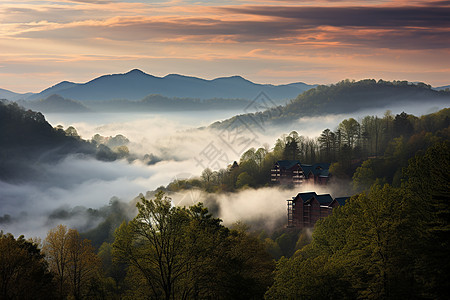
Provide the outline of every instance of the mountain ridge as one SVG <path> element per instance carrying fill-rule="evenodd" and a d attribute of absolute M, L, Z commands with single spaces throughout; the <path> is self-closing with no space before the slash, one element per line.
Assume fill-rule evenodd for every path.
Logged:
<path fill-rule="evenodd" d="M 17 100 L 26 98 L 34 94 L 32 93 L 20 93 L 12 92 L 12 91 L 0 88 L 0 99 L 6 99 L 11 101 L 15 101 Z"/>
<path fill-rule="evenodd" d="M 320 85 L 301 94 L 284 106 L 273 106 L 266 110 L 253 113 L 242 114 L 225 120 L 216 122 L 210 125 L 211 128 L 221 129 L 238 127 L 244 124 L 258 127 L 280 124 L 286 124 L 303 117 L 312 116 L 318 116 L 330 114 L 352 113 L 368 109 L 383 108 L 388 109 L 392 106 L 399 105 L 405 107 L 425 103 L 431 106 L 435 104 L 439 103 L 447 107 L 450 102 L 450 91 L 442 90 L 438 91 L 434 89 L 429 85 L 422 83 L 415 84 L 405 81 L 395 81 L 391 82 L 382 80 L 366 79 L 367 80 L 356 81 L 344 80 L 338 83 L 328 86 Z M 239 118 L 239 122 L 235 121 Z"/>
<path fill-rule="evenodd" d="M 278 85 L 255 83 L 238 75 L 208 79 L 177 74 L 169 74 L 163 77 L 154 76 L 137 69 L 133 69 L 125 73 L 108 74 L 97 77 L 84 83 L 75 83 L 67 81 L 63 81 L 28 97 L 24 100 L 36 100 L 43 99 L 53 94 L 57 94 L 65 98 L 69 98 L 78 101 L 130 100 L 135 101 L 152 94 L 157 94 L 168 97 L 210 99 L 215 98 L 253 100 L 261 91 L 265 92 L 268 96 L 278 103 L 284 103 L 305 91 L 316 86 L 300 82 Z"/>

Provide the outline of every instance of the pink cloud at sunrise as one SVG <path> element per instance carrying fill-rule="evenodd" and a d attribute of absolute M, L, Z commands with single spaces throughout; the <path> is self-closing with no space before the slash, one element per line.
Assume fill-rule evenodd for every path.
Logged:
<path fill-rule="evenodd" d="M 106 0 L 8 1 L 0 2 L 0 87 L 18 92 L 38 91 L 63 80 L 84 82 L 102 74 L 125 72 L 136 67 L 157 76 L 173 73 L 209 78 L 232 75 L 240 75 L 255 82 L 276 84 L 302 81 L 308 83 L 332 83 L 343 79 L 382 78 L 386 80 L 424 81 L 435 86 L 450 84 L 450 1 L 194 1 L 110 1 Z"/>

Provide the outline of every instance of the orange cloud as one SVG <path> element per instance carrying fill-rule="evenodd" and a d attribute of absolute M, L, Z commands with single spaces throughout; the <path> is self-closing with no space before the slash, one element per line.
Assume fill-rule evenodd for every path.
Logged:
<path fill-rule="evenodd" d="M 393 74 L 407 75 L 397 70 L 407 70 L 416 76 L 423 73 L 436 82 L 444 80 L 442 75 L 450 68 L 447 62 L 450 46 L 449 1 L 291 1 L 287 0 L 247 1 L 230 1 L 228 5 L 220 5 L 213 2 L 203 5 L 188 1 L 177 0 L 157 3 L 90 0 L 61 0 L 57 2 L 35 2 L 16 4 L 11 1 L 0 3 L 0 42 L 2 46 L 0 57 L 4 70 L 25 74 L 27 68 L 50 74 L 63 70 L 63 74 L 102 73 L 102 69 L 120 72 L 141 65 L 160 72 L 196 74 L 200 76 L 225 75 L 218 72 L 247 75 L 271 82 L 295 77 L 299 70 L 308 69 L 308 76 L 316 82 L 319 75 L 328 78 L 344 74 L 355 75 L 386 70 L 383 74 Z M 273 74 L 273 80 L 269 80 L 268 74 Z M 84 78 L 79 74 L 74 78 Z"/>

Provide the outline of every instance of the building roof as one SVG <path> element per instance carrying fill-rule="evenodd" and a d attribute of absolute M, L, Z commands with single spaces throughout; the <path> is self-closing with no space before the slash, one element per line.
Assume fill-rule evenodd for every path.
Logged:
<path fill-rule="evenodd" d="M 302 169 L 304 173 L 306 176 L 309 175 L 310 172 L 312 172 L 312 165 L 302 164 L 301 165 Z"/>
<path fill-rule="evenodd" d="M 307 203 L 312 200 L 311 199 L 315 198 L 319 203 L 322 206 L 328 206 L 335 200 L 337 201 L 340 206 L 346 205 L 345 204 L 346 200 L 350 198 L 351 197 L 341 197 L 333 199 L 330 194 L 324 194 L 318 195 L 314 192 L 305 192 L 303 193 L 298 193 L 296 197 L 293 198 L 293 200 L 302 200 L 303 203 Z"/>
<path fill-rule="evenodd" d="M 339 203 L 340 207 L 341 206 L 345 205 L 346 200 L 347 200 L 351 197 L 339 197 L 334 199 Z"/>
<path fill-rule="evenodd" d="M 322 177 L 328 177 L 329 175 L 329 170 L 330 164 L 328 163 L 317 163 L 313 165 L 312 166 L 312 170 L 314 175 Z"/>
<path fill-rule="evenodd" d="M 329 170 L 330 164 L 326 163 L 317 163 L 312 165 L 306 164 L 301 164 L 303 171 L 306 176 L 310 174 L 311 172 L 314 176 L 323 177 L 329 177 Z"/>
<path fill-rule="evenodd" d="M 300 165 L 305 175 L 307 175 L 311 173 L 316 176 L 323 177 L 328 177 L 329 175 L 329 170 L 330 164 L 328 163 L 318 163 L 311 165 L 307 164 L 303 164 L 298 160 L 280 160 L 275 163 L 278 164 L 280 168 L 285 169 L 290 169 L 296 165 Z"/>
<path fill-rule="evenodd" d="M 277 161 L 277 163 L 280 167 L 281 168 L 285 169 L 289 169 L 296 165 L 297 164 L 301 165 L 300 161 L 298 160 L 281 160 Z"/>
<path fill-rule="evenodd" d="M 321 205 L 327 205 L 332 204 L 330 203 L 334 200 L 333 199 L 330 194 L 324 194 L 322 195 L 317 195 L 316 198 L 320 204 Z"/>
<path fill-rule="evenodd" d="M 306 192 L 304 193 L 300 193 L 293 199 L 300 199 L 305 203 L 311 199 L 312 198 L 318 195 L 314 192 Z"/>

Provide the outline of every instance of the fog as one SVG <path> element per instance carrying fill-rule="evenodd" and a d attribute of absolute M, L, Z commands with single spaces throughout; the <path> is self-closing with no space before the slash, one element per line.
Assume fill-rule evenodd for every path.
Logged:
<path fill-rule="evenodd" d="M 325 186 L 320 186 L 312 184 L 306 184 L 292 189 L 288 189 L 273 187 L 266 187 L 258 189 L 248 189 L 236 193 L 214 194 L 210 194 L 197 190 L 191 190 L 169 195 L 172 199 L 174 205 L 183 206 L 189 206 L 199 202 L 202 202 L 214 216 L 222 219 L 224 224 L 229 226 L 236 222 L 240 221 L 245 223 L 250 226 L 250 230 L 263 230 L 271 231 L 287 225 L 287 204 L 286 200 L 291 199 L 301 192 L 315 192 L 318 194 L 330 194 L 333 198 L 345 196 L 350 196 L 343 191 L 342 186 L 333 184 Z"/>
<path fill-rule="evenodd" d="M 183 115 L 178 113 L 172 114 L 50 114 L 45 117 L 54 126 L 61 125 L 65 128 L 73 125 L 83 139 L 89 139 L 96 133 L 106 136 L 121 134 L 125 135 L 132 142 L 128 145 L 131 153 L 141 155 L 153 153 L 163 160 L 150 166 L 138 159 L 132 162 L 124 160 L 105 162 L 79 155 L 71 155 L 57 163 L 47 164 L 42 162 L 33 167 L 39 170 L 39 176 L 27 182 L 15 183 L 0 182 L 0 230 L 18 235 L 45 237 L 48 230 L 60 223 L 82 230 L 96 226 L 102 219 L 94 219 L 85 213 L 74 213 L 63 219 L 49 217 L 62 210 L 71 211 L 78 207 L 92 208 L 96 209 L 109 204 L 111 197 L 116 197 L 127 203 L 140 194 L 166 184 L 184 173 L 188 176 L 199 175 L 204 168 L 194 159 L 216 135 L 208 130 L 196 130 L 195 128 L 207 125 L 221 117 L 231 117 L 235 112 L 203 112 L 205 113 Z M 228 161 L 220 166 L 225 168 Z"/>
<path fill-rule="evenodd" d="M 106 136 L 125 135 L 130 141 L 129 148 L 131 152 L 139 157 L 149 153 L 156 156 L 162 161 L 149 165 L 138 159 L 132 162 L 122 160 L 111 162 L 104 162 L 82 156 L 69 156 L 55 164 L 41 163 L 35 166 L 39 171 L 40 177 L 28 182 L 14 183 L 0 182 L 0 230 L 18 235 L 23 234 L 27 237 L 39 236 L 43 238 L 48 230 L 60 223 L 83 230 L 96 226 L 101 220 L 84 213 L 78 207 L 97 208 L 107 205 L 112 197 L 117 197 L 125 202 L 129 202 L 138 195 L 166 185 L 175 178 L 195 176 L 199 176 L 204 168 L 209 167 L 213 169 L 223 168 L 234 161 L 238 161 L 241 154 L 251 147 L 260 147 L 266 144 L 271 148 L 280 135 L 295 130 L 302 136 L 317 137 L 326 127 L 334 130 L 342 120 L 349 117 L 360 118 L 366 115 L 383 115 L 386 109 L 361 112 L 349 115 L 337 115 L 303 118 L 287 126 L 274 127 L 236 132 L 218 131 L 203 128 L 215 121 L 227 118 L 240 113 L 231 111 L 146 114 L 118 113 L 46 114 L 46 119 L 53 125 L 74 126 L 83 139 L 89 139 L 96 133 Z M 274 228 L 283 224 L 286 220 L 286 200 L 303 190 L 331 193 L 333 197 L 344 196 L 330 186 L 322 192 L 315 187 L 304 187 L 292 191 L 267 188 L 256 190 L 247 190 L 233 194 L 210 195 L 197 191 L 172 195 L 175 204 L 186 205 L 201 201 L 228 225 L 236 221 L 244 221 L 258 227 Z M 442 107 L 425 103 L 423 106 L 390 108 L 394 114 L 404 111 L 418 115 L 435 111 Z M 61 210 L 72 211 L 71 215 L 63 220 L 49 217 Z M 212 146 L 217 153 L 213 160 L 205 154 L 210 154 Z"/>

